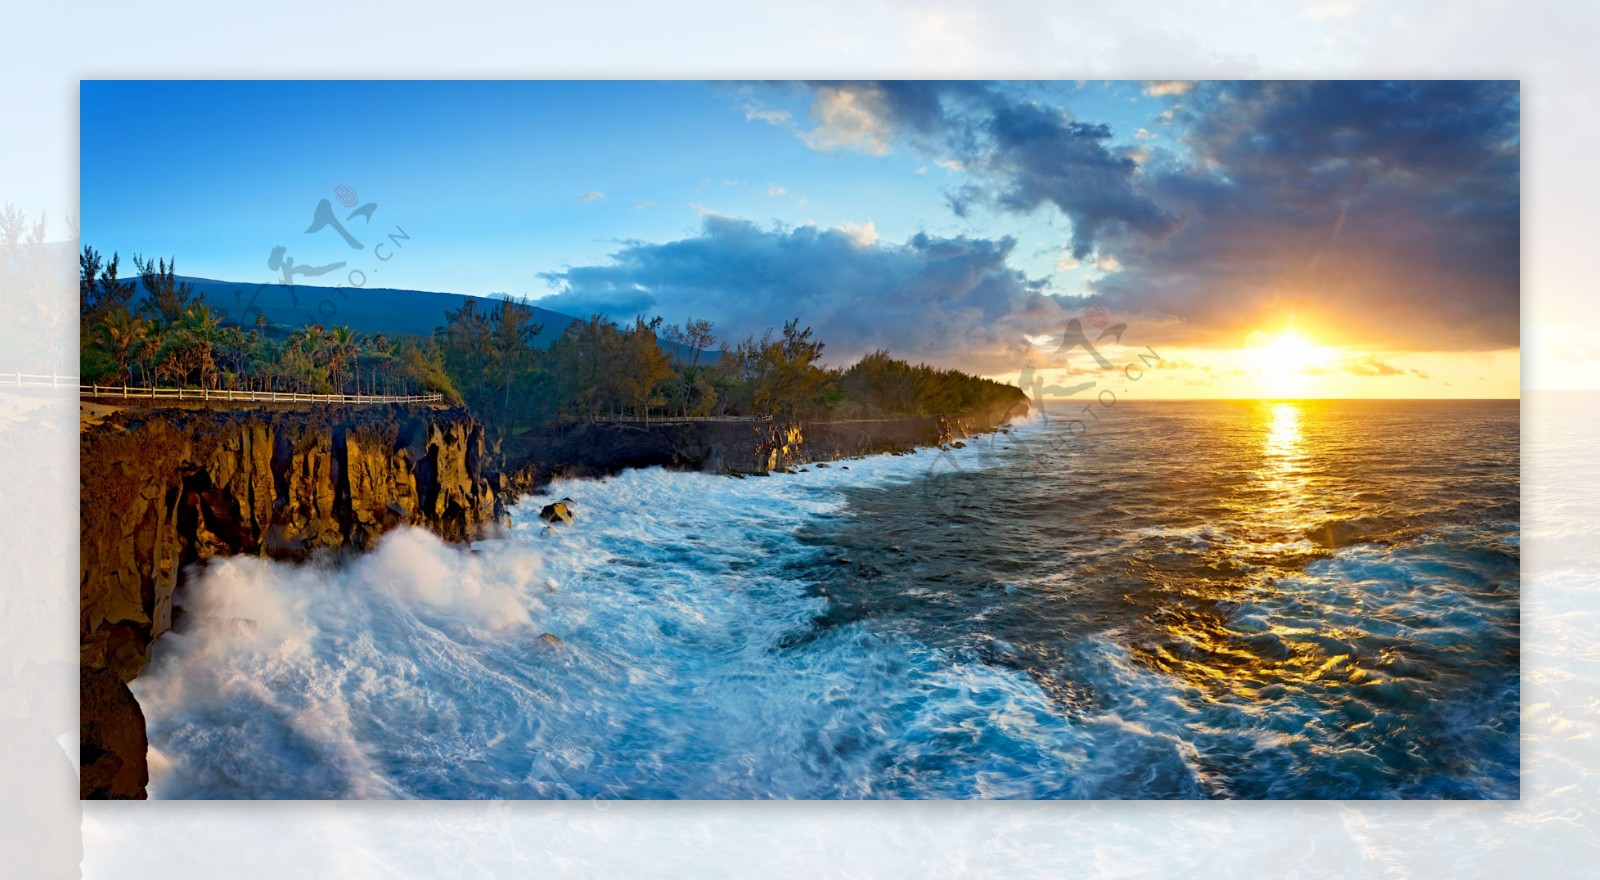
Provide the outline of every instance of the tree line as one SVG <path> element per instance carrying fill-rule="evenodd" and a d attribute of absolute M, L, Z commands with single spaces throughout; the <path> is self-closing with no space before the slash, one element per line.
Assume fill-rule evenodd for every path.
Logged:
<path fill-rule="evenodd" d="M 135 276 L 120 279 L 120 257 L 114 253 L 109 259 L 86 245 L 80 255 L 80 374 L 84 383 L 156 387 L 183 387 L 222 390 L 404 395 L 438 392 L 460 401 L 443 366 L 438 346 L 428 339 L 359 334 L 347 326 L 312 324 L 290 330 L 284 339 L 276 339 L 264 315 L 258 312 L 251 328 L 225 322 L 227 316 L 176 275 L 175 260 L 133 258 Z"/>
<path fill-rule="evenodd" d="M 619 322 L 597 315 L 570 323 L 546 348 L 532 343 L 544 330 L 527 301 L 502 297 L 485 306 L 472 299 L 450 313 L 435 335 L 449 377 L 469 407 L 504 437 L 548 426 L 623 417 L 640 419 L 721 416 L 780 416 L 820 420 L 956 414 L 1012 402 L 1019 392 L 1014 387 L 963 372 L 902 361 L 879 349 L 846 368 L 828 367 L 821 362 L 825 344 L 797 319 L 731 345 L 718 337 L 712 322 L 692 319 L 682 324 L 665 324 L 662 317 Z"/>
<path fill-rule="evenodd" d="M 251 328 L 229 323 L 189 284 L 178 279 L 174 261 L 134 257 L 135 278 L 121 279 L 118 255 L 107 258 L 86 245 L 80 256 L 82 375 L 85 383 L 318 393 L 439 394 L 470 409 L 501 437 L 577 422 L 626 417 L 782 416 L 809 419 L 852 419 L 953 414 L 1010 402 L 1016 388 L 956 370 L 909 363 L 879 349 L 840 369 L 821 362 L 825 344 L 797 319 L 742 341 L 720 339 L 713 324 L 703 319 L 668 325 L 660 316 L 618 322 L 600 315 L 573 321 L 547 345 L 536 344 L 544 329 L 526 298 L 467 299 L 430 337 L 365 335 L 344 326 L 303 325 L 277 340 L 259 312 Z"/>

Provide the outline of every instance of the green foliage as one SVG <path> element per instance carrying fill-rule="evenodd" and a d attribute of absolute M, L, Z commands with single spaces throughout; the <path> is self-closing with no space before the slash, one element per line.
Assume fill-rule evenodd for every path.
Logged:
<path fill-rule="evenodd" d="M 137 314 L 130 309 L 131 283 L 118 281 L 116 254 L 108 262 L 87 246 L 80 257 L 82 372 L 86 381 L 309 393 L 406 394 L 437 392 L 472 409 L 499 436 L 510 437 L 518 428 L 601 419 L 761 415 L 824 419 L 946 415 L 1006 404 L 1021 396 L 1015 387 L 957 371 L 902 361 L 876 350 L 842 371 L 821 364 L 825 345 L 795 319 L 719 353 L 712 323 L 700 319 L 663 327 L 663 319 L 639 317 L 625 326 L 599 315 L 575 321 L 545 350 L 534 346 L 542 327 L 526 299 L 468 300 L 429 337 L 364 337 L 347 326 L 306 325 L 278 342 L 268 338 L 265 318 L 258 314 L 252 329 L 222 324 L 222 316 L 176 280 L 173 263 L 134 258 L 149 295 Z"/>
<path fill-rule="evenodd" d="M 169 324 L 176 324 L 192 306 L 199 305 L 204 296 L 195 294 L 191 284 L 177 281 L 175 269 L 175 258 L 170 262 L 166 260 L 150 261 L 136 255 L 133 259 L 145 292 L 145 299 L 142 305 L 143 310 Z"/>
<path fill-rule="evenodd" d="M 114 252 L 109 261 L 104 261 L 101 254 L 91 247 L 84 246 L 79 258 L 80 268 L 80 315 L 88 318 L 92 323 L 119 309 L 129 310 L 137 282 L 131 280 L 123 281 L 119 279 L 119 255 Z"/>

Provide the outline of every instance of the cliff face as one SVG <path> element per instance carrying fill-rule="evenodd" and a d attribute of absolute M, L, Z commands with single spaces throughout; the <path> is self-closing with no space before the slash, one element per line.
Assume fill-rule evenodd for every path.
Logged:
<path fill-rule="evenodd" d="M 675 422 L 670 419 L 651 424 L 608 422 L 578 424 L 551 436 L 519 438 L 506 446 L 505 474 L 498 478 L 508 497 L 533 489 L 555 476 L 603 476 L 626 468 L 655 466 L 714 473 L 759 474 L 816 461 L 828 461 L 880 453 L 903 452 L 919 447 L 946 444 L 955 439 L 995 430 L 1028 411 L 1027 398 L 1018 390 L 1016 401 L 955 417 L 907 417 L 835 422 L 776 420 L 765 422 Z"/>
<path fill-rule="evenodd" d="M 466 540 L 493 522 L 494 495 L 479 470 L 483 449 L 483 430 L 465 409 L 388 407 L 331 407 L 308 411 L 125 410 L 82 432 L 80 452 L 81 576 L 80 658 L 85 667 L 107 668 L 130 681 L 144 665 L 150 641 L 172 627 L 172 593 L 183 567 L 221 555 L 247 554 L 301 560 L 319 548 L 367 547 L 382 533 L 404 523 L 426 528 L 449 540 Z"/>
<path fill-rule="evenodd" d="M 219 556 L 245 554 L 298 561 L 318 550 L 367 549 L 385 532 L 406 523 L 457 541 L 470 539 L 498 524 L 511 501 L 559 476 L 600 476 L 632 467 L 659 466 L 716 473 L 761 474 L 810 462 L 905 451 L 999 428 L 1028 409 L 1020 390 L 1016 401 L 958 417 L 912 417 L 844 422 L 751 421 L 582 424 L 551 435 L 519 438 L 507 446 L 502 471 L 487 478 L 483 430 L 465 409 L 446 407 L 322 407 L 312 410 L 145 409 L 120 411 L 82 429 L 80 440 L 81 592 L 80 608 L 82 797 L 143 797 L 148 776 L 143 716 L 126 685 L 144 668 L 153 640 L 174 626 L 173 596 L 185 567 Z"/>
<path fill-rule="evenodd" d="M 449 540 L 466 540 L 494 524 L 496 502 L 488 481 L 480 474 L 484 432 L 465 409 L 444 407 L 324 407 L 308 411 L 143 409 L 119 411 L 83 430 L 80 437 L 80 664 L 96 686 L 84 688 L 81 704 L 85 765 L 98 767 L 98 777 L 84 773 L 84 796 L 126 796 L 143 789 L 144 753 L 142 717 L 130 721 L 125 683 L 142 671 L 152 641 L 173 626 L 173 595 L 184 567 L 220 555 L 249 554 L 281 559 L 303 559 L 318 549 L 367 548 L 381 533 L 405 523 L 426 528 Z"/>

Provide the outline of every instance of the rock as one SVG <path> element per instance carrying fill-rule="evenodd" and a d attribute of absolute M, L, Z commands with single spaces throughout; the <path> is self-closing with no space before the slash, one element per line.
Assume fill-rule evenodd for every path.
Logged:
<path fill-rule="evenodd" d="M 960 449 L 965 449 L 967 444 L 961 441 L 956 441 L 950 444 L 953 448 Z"/>
<path fill-rule="evenodd" d="M 145 799 L 148 781 L 147 744 L 144 719 L 141 709 L 124 681 L 111 670 L 80 667 L 80 799 Z"/>
<path fill-rule="evenodd" d="M 821 468 L 828 468 L 831 466 L 825 462 L 817 462 L 814 467 Z"/>
<path fill-rule="evenodd" d="M 321 550 L 370 547 L 384 532 L 405 524 L 425 528 L 449 541 L 466 542 L 494 526 L 498 499 L 482 472 L 483 430 L 465 408 L 390 406 L 328 406 L 305 410 L 229 409 L 205 410 L 148 408 L 121 410 L 80 431 L 80 666 L 88 673 L 105 673 L 122 683 L 135 679 L 146 663 L 151 642 L 171 628 L 176 614 L 172 599 L 185 569 L 209 559 L 240 554 L 301 561 Z M 142 745 L 137 763 L 92 738 L 88 724 L 117 733 L 118 746 L 132 749 L 131 727 L 144 728 L 131 694 L 122 701 L 103 680 L 84 707 L 118 715 L 85 716 L 85 762 L 95 775 L 83 784 L 107 797 L 136 797 L 129 773 L 144 772 Z"/>
<path fill-rule="evenodd" d="M 564 644 L 563 640 L 553 634 L 546 632 L 539 637 L 542 642 L 553 647 L 559 647 Z"/>
<path fill-rule="evenodd" d="M 540 518 L 553 524 L 559 521 L 569 525 L 573 524 L 573 515 L 566 502 L 562 501 L 546 505 L 541 509 Z"/>

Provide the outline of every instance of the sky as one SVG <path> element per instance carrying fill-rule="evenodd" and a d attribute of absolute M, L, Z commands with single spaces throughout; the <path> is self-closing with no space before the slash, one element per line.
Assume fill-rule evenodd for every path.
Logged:
<path fill-rule="evenodd" d="M 880 347 L 902 357 L 1035 384 L 1053 397 L 1078 396 L 1087 383 L 1119 372 L 1125 392 L 1146 397 L 1517 397 L 1519 380 L 1520 96 L 1516 82 L 386 82 L 84 82 L 81 87 L 81 239 L 108 253 L 176 256 L 181 274 L 235 281 L 271 281 L 300 269 L 299 282 L 527 296 L 556 311 L 712 319 L 723 338 L 736 341 L 796 317 L 813 327 L 837 365 Z"/>

